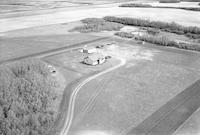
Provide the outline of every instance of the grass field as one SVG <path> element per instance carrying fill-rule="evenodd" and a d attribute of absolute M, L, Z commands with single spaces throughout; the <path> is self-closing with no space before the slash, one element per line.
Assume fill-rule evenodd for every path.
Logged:
<path fill-rule="evenodd" d="M 109 60 L 105 63 L 101 65 L 93 66 L 88 65 L 84 64 L 83 63 L 84 58 L 88 56 L 89 54 L 84 53 L 80 52 L 80 49 L 75 49 L 75 50 L 68 52 L 55 55 L 50 56 L 45 58 L 44 60 L 47 61 L 49 61 L 55 65 L 56 65 L 69 70 L 70 71 L 74 72 L 80 75 L 81 76 L 87 75 L 98 71 L 102 71 L 102 70 L 115 65 L 120 60 L 115 59 L 111 59 Z M 104 43 L 106 41 L 101 41 L 103 42 L 95 42 L 88 45 L 86 46 L 92 46 L 96 47 L 96 46 Z"/>
<path fill-rule="evenodd" d="M 200 72 L 198 68 L 200 65 L 199 58 L 196 53 L 184 53 L 181 51 L 170 49 L 167 51 L 154 48 L 131 47 L 123 44 L 123 50 L 133 51 L 133 57 L 130 56 L 126 65 L 118 70 L 102 76 L 90 82 L 82 88 L 78 95 L 76 105 L 76 114 L 70 132 L 73 135 L 82 135 L 86 134 L 90 135 L 113 135 L 124 134 L 131 128 L 136 126 L 160 107 L 176 95 L 189 86 L 199 78 Z M 138 57 L 138 54 L 140 54 L 147 57 Z"/>
<path fill-rule="evenodd" d="M 59 48 L 72 45 L 78 43 L 80 43 L 86 41 L 93 40 L 98 38 L 97 36 L 93 36 L 85 34 L 71 34 L 69 35 L 55 35 L 39 36 L 25 37 L 19 38 L 21 37 L 13 38 L 9 38 L 1 39 L 0 50 L 0 61 L 4 61 L 10 59 L 23 56 L 30 55 L 32 54 L 50 50 Z"/>
<path fill-rule="evenodd" d="M 20 38 L 22 39 L 26 37 L 33 37 L 38 36 L 36 37 L 42 36 L 44 39 L 46 35 L 47 36 L 52 36 L 54 35 L 58 37 L 58 35 L 64 35 L 69 34 L 69 31 L 70 30 L 74 28 L 75 27 L 82 26 L 82 23 L 79 21 L 75 21 L 77 22 L 64 23 L 51 25 L 35 27 L 31 28 L 17 30 L 5 32 L 0 34 L 0 37 L 5 38 Z M 72 33 L 70 33 L 70 34 L 74 34 Z M 47 38 L 49 37 L 46 37 Z"/>

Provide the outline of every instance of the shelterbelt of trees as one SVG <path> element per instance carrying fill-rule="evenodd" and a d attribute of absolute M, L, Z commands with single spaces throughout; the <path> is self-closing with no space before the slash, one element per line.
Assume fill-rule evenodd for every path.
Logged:
<path fill-rule="evenodd" d="M 53 106 L 57 99 L 56 88 L 60 87 L 57 81 L 51 75 L 46 64 L 40 60 L 34 59 L 28 59 L 9 65 L 5 66 L 0 66 L 0 135 L 47 135 L 49 130 L 53 123 L 56 117 L 57 112 Z"/>
<path fill-rule="evenodd" d="M 76 27 L 70 31 L 78 31 L 82 33 L 96 32 L 105 31 L 115 31 L 120 30 L 123 26 L 122 24 L 111 22 L 105 21 L 104 19 L 100 18 L 87 18 L 80 21 L 85 25 Z"/>
<path fill-rule="evenodd" d="M 146 35 L 142 35 L 144 36 L 140 36 L 136 37 L 136 40 L 140 40 L 143 41 L 157 45 L 162 46 L 166 46 L 173 47 L 181 49 L 196 51 L 200 51 L 200 46 L 196 44 L 190 44 L 178 43 L 170 39 L 165 36 L 160 36 Z"/>
<path fill-rule="evenodd" d="M 143 27 L 148 27 L 160 29 L 160 30 L 165 31 L 182 35 L 186 35 L 188 37 L 195 39 L 199 39 L 200 37 L 200 28 L 198 27 L 192 26 L 186 27 L 178 24 L 174 22 L 169 23 L 165 22 L 157 21 L 153 21 L 141 19 L 134 18 L 122 17 L 106 16 L 108 17 L 104 17 L 104 21 L 105 20 L 109 22 L 113 22 L 122 24 L 127 25 Z"/>
<path fill-rule="evenodd" d="M 165 8 L 176 9 L 180 9 L 194 11 L 200 11 L 200 8 L 198 7 L 177 7 L 163 6 L 153 6 L 149 4 L 134 3 L 125 3 L 127 4 L 122 4 L 118 6 L 121 7 L 126 7 L 135 8 L 133 7 L 137 8 L 135 7 L 144 8 Z"/>

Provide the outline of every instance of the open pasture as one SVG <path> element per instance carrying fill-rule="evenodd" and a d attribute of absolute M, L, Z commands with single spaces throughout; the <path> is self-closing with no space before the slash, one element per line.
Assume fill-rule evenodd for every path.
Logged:
<path fill-rule="evenodd" d="M 128 50 L 133 52 L 133 57 L 129 59 L 126 65 L 117 70 L 102 76 L 86 84 L 80 91 L 77 97 L 75 109 L 75 117 L 69 134 L 75 135 L 94 134 L 111 135 L 115 134 L 116 135 L 127 133 L 130 129 L 136 126 L 171 99 L 199 79 L 200 71 L 198 67 L 200 66 L 199 58 L 199 54 L 191 52 L 185 53 L 180 50 L 170 49 L 166 50 L 157 48 L 140 47 L 125 46 Z M 148 57 L 137 57 L 137 55 L 141 53 L 135 53 L 135 48 L 141 48 L 137 50 L 143 52 L 146 56 L 148 51 Z"/>
<path fill-rule="evenodd" d="M 37 36 L 25 37 L 19 38 L 21 37 L 14 38 L 10 38 L 0 39 L 0 62 L 19 57 L 33 55 L 31 54 L 39 53 L 51 50 L 60 48 L 65 47 L 71 46 L 75 44 L 87 41 L 98 39 L 100 37 L 83 34 L 71 34 L 69 35 L 57 35 Z"/>

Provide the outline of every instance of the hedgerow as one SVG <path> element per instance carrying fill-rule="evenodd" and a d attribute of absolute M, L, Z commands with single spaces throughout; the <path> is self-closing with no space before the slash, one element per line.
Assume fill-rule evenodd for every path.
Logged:
<path fill-rule="evenodd" d="M 164 36 L 158 36 L 146 35 L 142 35 L 144 36 L 139 36 L 135 39 L 143 41 L 157 45 L 164 46 L 174 47 L 182 49 L 189 50 L 200 51 L 200 46 L 196 44 L 190 44 L 182 43 L 171 40 L 168 38 Z"/>

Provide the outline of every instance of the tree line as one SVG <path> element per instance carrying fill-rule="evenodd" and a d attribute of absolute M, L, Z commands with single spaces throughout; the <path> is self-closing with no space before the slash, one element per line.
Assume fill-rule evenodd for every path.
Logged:
<path fill-rule="evenodd" d="M 59 99 L 55 89 L 59 87 L 58 82 L 53 78 L 48 70 L 47 64 L 39 60 L 35 59 L 29 59 L 18 62 L 8 65 L 4 65 L 0 66 L 0 135 L 47 135 L 49 129 L 52 125 L 55 120 L 57 114 L 57 110 L 53 106 L 55 101 Z"/>
<path fill-rule="evenodd" d="M 165 36 L 160 36 L 146 35 L 142 35 L 144 36 L 140 36 L 136 37 L 136 40 L 139 40 L 143 41 L 157 45 L 164 46 L 175 47 L 180 49 L 191 50 L 196 51 L 200 51 L 200 46 L 196 44 L 190 44 L 177 42 L 168 38 Z"/>
<path fill-rule="evenodd" d="M 122 24 L 127 25 L 143 27 L 149 27 L 159 29 L 163 31 L 165 31 L 182 35 L 186 35 L 186 36 L 191 38 L 196 39 L 200 38 L 200 28 L 195 26 L 191 26 L 187 27 L 180 25 L 174 22 L 169 23 L 165 22 L 157 21 L 152 21 L 143 19 L 131 18 L 126 17 L 122 17 L 106 16 L 108 17 L 104 17 L 104 21 L 105 20 L 109 22 L 113 22 Z"/>

